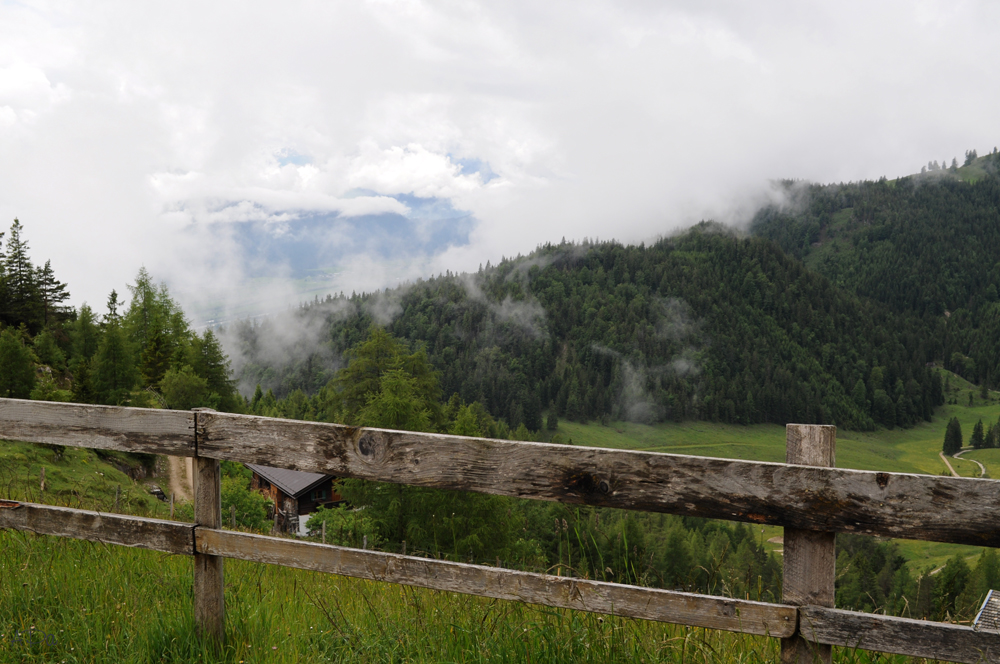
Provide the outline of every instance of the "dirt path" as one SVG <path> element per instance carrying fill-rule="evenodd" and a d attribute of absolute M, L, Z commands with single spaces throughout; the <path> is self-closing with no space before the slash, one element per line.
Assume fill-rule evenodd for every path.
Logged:
<path fill-rule="evenodd" d="M 945 455 L 943 452 L 939 452 L 940 457 L 954 477 L 961 477 L 955 470 L 950 463 Z"/>
<path fill-rule="evenodd" d="M 985 477 L 986 473 L 985 465 L 974 459 L 964 459 L 967 461 L 971 461 L 977 465 L 980 469 L 980 473 L 979 477 Z M 970 450 L 962 450 L 954 455 L 954 458 L 961 458 L 963 454 Z"/>
<path fill-rule="evenodd" d="M 170 491 L 175 495 L 175 501 L 184 500 L 191 502 L 193 499 L 193 491 L 191 479 L 191 473 L 192 459 L 184 457 L 169 456 Z"/>

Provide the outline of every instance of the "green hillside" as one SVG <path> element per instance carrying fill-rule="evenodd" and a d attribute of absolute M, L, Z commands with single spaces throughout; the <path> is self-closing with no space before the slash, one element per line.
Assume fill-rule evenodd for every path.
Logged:
<path fill-rule="evenodd" d="M 975 384 L 1000 385 L 1000 176 L 1000 153 L 974 159 L 955 172 L 939 171 L 897 180 L 831 185 L 784 183 L 784 202 L 766 207 L 757 214 L 751 227 L 753 234 L 774 240 L 787 252 L 850 292 L 884 303 L 896 311 L 919 318 L 919 329 L 914 331 L 926 353 Z"/>
<path fill-rule="evenodd" d="M 919 323 L 838 288 L 765 240 L 739 237 L 715 225 L 702 224 L 686 233 L 645 246 L 625 246 L 615 243 L 546 245 L 529 256 L 505 261 L 474 274 L 448 275 L 382 293 L 331 298 L 302 307 L 292 320 L 241 324 L 231 331 L 245 360 L 239 379 L 244 385 L 260 384 L 280 398 L 298 389 L 313 395 L 333 377 L 323 353 L 339 355 L 366 336 L 371 325 L 381 323 L 395 336 L 423 349 L 441 374 L 442 393 L 481 404 L 513 429 L 523 423 L 530 430 L 540 430 L 543 409 L 570 421 L 621 420 L 644 422 L 696 420 L 731 423 L 832 422 L 846 428 L 872 430 L 876 424 L 907 427 L 931 418 L 934 408 L 943 402 L 941 385 L 926 365 L 935 356 L 915 333 Z M 330 346 L 302 353 L 295 361 L 275 365 L 271 351 L 283 325 L 320 329 Z"/>

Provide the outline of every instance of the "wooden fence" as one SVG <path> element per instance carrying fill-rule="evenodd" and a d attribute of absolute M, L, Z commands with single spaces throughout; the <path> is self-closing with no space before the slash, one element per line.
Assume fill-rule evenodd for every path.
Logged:
<path fill-rule="evenodd" d="M 373 429 L 221 413 L 208 410 L 172 411 L 0 399 L 0 438 L 89 448 L 195 457 L 195 523 L 187 523 L 0 500 L 0 527 L 150 549 L 194 557 L 195 616 L 204 637 L 221 640 L 224 634 L 223 558 L 236 558 L 433 589 L 781 638 L 783 662 L 830 661 L 832 645 L 967 663 L 1000 661 L 1000 634 L 963 626 L 833 609 L 836 532 L 1000 547 L 1000 530 L 994 511 L 1000 503 L 1000 481 L 834 469 L 835 427 L 791 424 L 787 426 L 787 460 L 784 464 L 568 446 Z M 562 502 L 784 526 L 783 604 L 775 604 L 547 575 L 222 530 L 219 461 L 224 459 L 338 476 Z"/>

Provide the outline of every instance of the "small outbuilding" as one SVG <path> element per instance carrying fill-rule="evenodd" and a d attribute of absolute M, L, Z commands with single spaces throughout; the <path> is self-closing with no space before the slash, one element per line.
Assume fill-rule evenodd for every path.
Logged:
<path fill-rule="evenodd" d="M 252 471 L 251 488 L 268 496 L 273 501 L 275 512 L 272 516 L 277 531 L 299 533 L 304 532 L 305 517 L 322 505 L 331 506 L 338 504 L 343 500 L 336 492 L 333 483 L 336 478 L 332 475 L 296 471 L 253 464 L 245 464 Z"/>
<path fill-rule="evenodd" d="M 995 632 L 1000 632 L 1000 591 L 994 590 L 990 590 L 978 614 L 973 622 L 973 627 L 977 630 L 983 630 Z"/>

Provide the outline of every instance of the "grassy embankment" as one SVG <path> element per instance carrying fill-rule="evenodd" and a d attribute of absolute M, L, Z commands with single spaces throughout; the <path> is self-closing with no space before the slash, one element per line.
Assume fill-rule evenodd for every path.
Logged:
<path fill-rule="evenodd" d="M 860 432 L 840 430 L 837 435 L 837 466 L 843 468 L 940 475 L 950 474 L 939 456 L 948 420 L 958 416 L 966 444 L 976 423 L 981 418 L 986 426 L 1000 417 L 1000 394 L 992 392 L 988 401 L 980 400 L 978 388 L 951 373 L 949 399 L 957 397 L 958 405 L 946 405 L 936 411 L 934 421 L 922 423 L 914 428 Z M 776 462 L 783 462 L 785 457 L 785 427 L 770 424 L 746 426 L 693 422 L 644 425 L 631 423 L 587 424 L 559 422 L 560 433 L 581 445 Z M 905 540 L 899 540 L 900 548 L 914 574 L 940 567 L 954 554 L 961 553 L 973 567 L 982 549 L 977 547 Z M 979 477 L 979 467 L 968 459 L 976 459 L 985 465 L 989 477 L 1000 479 L 1000 448 L 966 452 L 961 459 L 948 459 L 959 474 L 966 477 Z M 781 528 L 764 528 L 766 539 L 780 536 Z M 969 393 L 973 394 L 973 406 L 968 406 Z M 771 543 L 772 550 L 782 548 L 779 543 Z"/>

